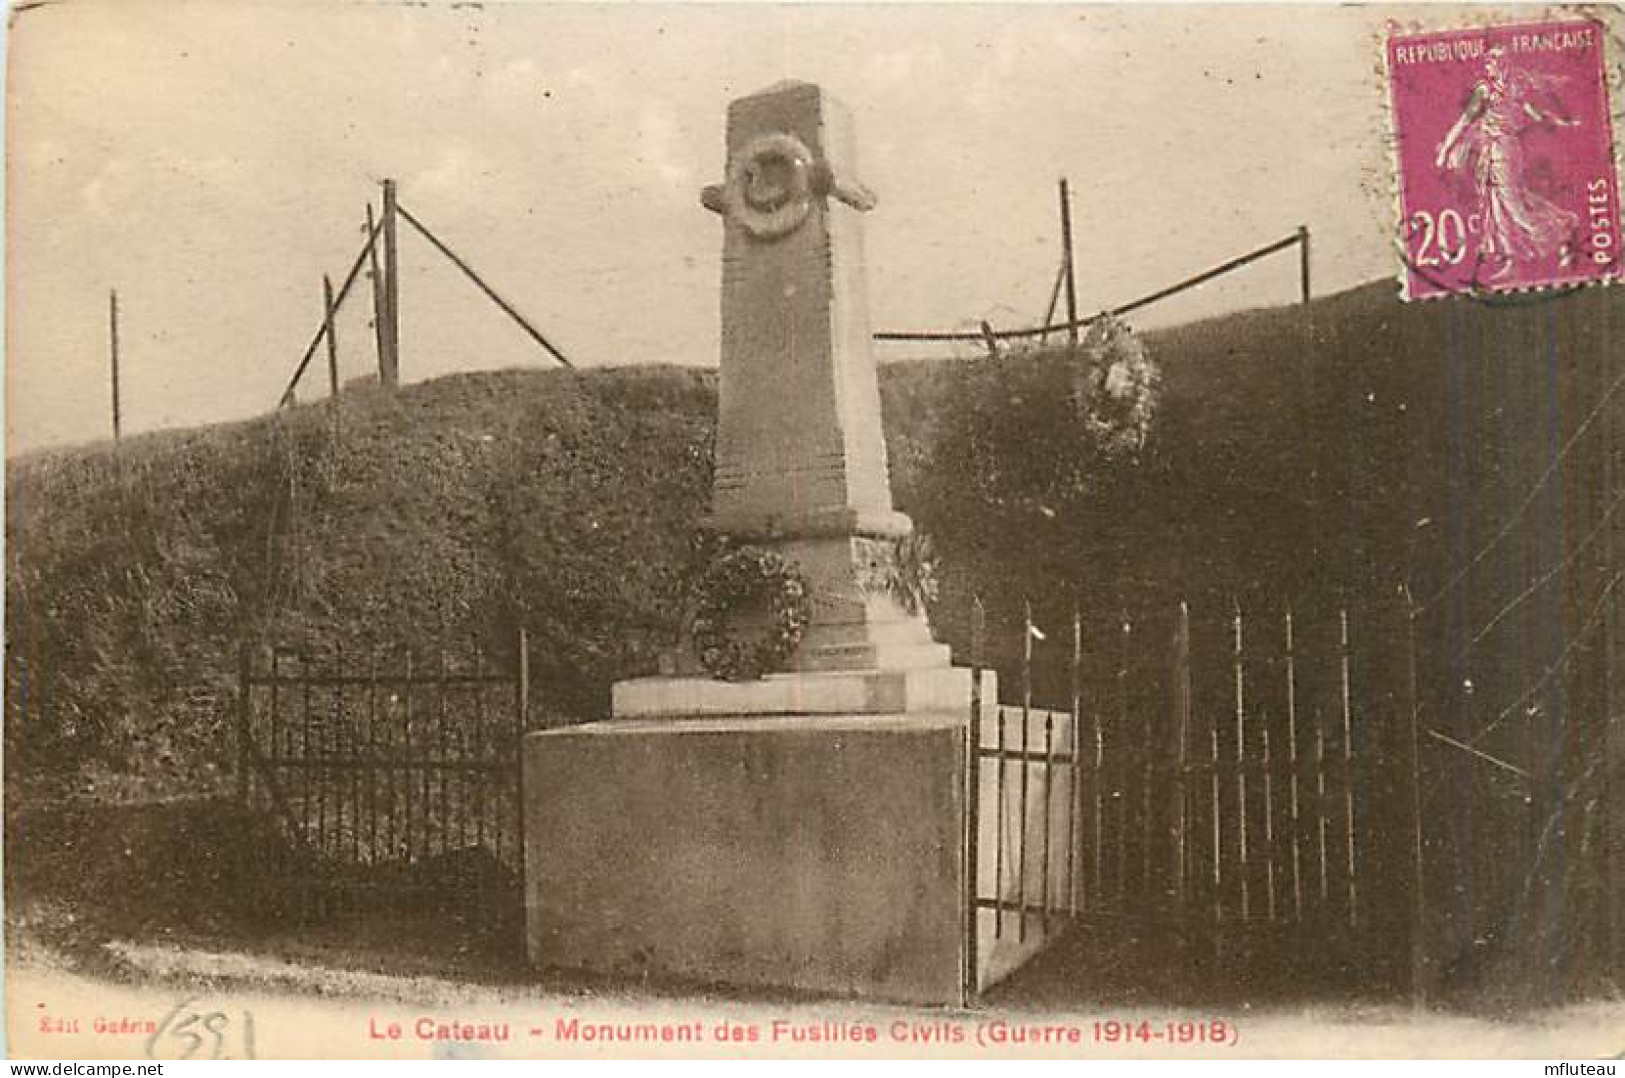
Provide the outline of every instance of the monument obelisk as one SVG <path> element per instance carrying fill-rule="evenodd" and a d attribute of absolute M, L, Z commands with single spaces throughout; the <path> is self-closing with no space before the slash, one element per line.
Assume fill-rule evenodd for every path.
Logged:
<path fill-rule="evenodd" d="M 814 85 L 788 82 L 733 103 L 728 118 L 726 181 L 703 190 L 701 202 L 723 219 L 720 388 L 713 524 L 723 530 L 750 537 L 890 538 L 907 534 L 911 525 L 892 508 L 869 328 L 861 214 L 874 207 L 875 198 L 856 178 L 851 126 L 844 109 Z"/>
<path fill-rule="evenodd" d="M 967 959 L 965 764 L 970 671 L 949 666 L 947 648 L 932 642 L 923 617 L 905 613 L 881 585 L 894 542 L 911 527 L 891 501 L 866 305 L 861 216 L 875 201 L 856 179 L 851 128 L 845 113 L 820 87 L 791 81 L 734 102 L 728 112 L 726 180 L 701 196 L 724 223 L 720 411 L 712 525 L 739 538 L 774 546 L 800 568 L 813 602 L 812 621 L 789 670 L 746 683 L 678 676 L 636 678 L 614 685 L 613 719 L 527 734 L 523 751 L 527 947 L 534 964 L 607 973 L 812 990 L 919 1002 L 962 1003 Z"/>
<path fill-rule="evenodd" d="M 704 678 L 640 679 L 615 686 L 616 716 L 880 711 L 905 712 L 954 706 L 965 699 L 968 672 L 950 670 L 948 647 L 933 642 L 923 615 L 906 613 L 885 588 L 897 539 L 910 534 L 911 521 L 893 508 L 868 312 L 862 217 L 876 199 L 858 179 L 852 124 L 845 108 L 816 85 L 788 81 L 733 103 L 728 112 L 725 182 L 705 188 L 701 201 L 724 221 L 719 414 L 711 525 L 737 538 L 777 548 L 808 579 L 812 619 L 792 663 L 796 673 L 828 673 L 821 678 L 781 674 L 762 683 L 727 684 Z"/>

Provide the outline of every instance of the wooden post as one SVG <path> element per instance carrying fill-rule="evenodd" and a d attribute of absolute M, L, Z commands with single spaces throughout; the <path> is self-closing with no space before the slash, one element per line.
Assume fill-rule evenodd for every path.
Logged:
<path fill-rule="evenodd" d="M 279 401 L 279 407 L 288 407 L 296 403 L 296 388 L 326 335 L 326 328 L 324 320 L 312 336 Z M 341 306 L 367 262 L 375 237 L 369 234 L 367 244 L 358 252 L 336 294 L 335 304 Z"/>
<path fill-rule="evenodd" d="M 384 245 L 383 317 L 381 323 L 380 383 L 387 389 L 396 389 L 399 385 L 399 277 L 397 237 L 397 198 L 395 181 L 390 179 L 383 182 L 383 217 L 382 226 Z"/>
<path fill-rule="evenodd" d="M 1041 344 L 1047 344 L 1049 332 L 1053 321 L 1061 290 L 1067 270 L 1064 262 L 1057 271 L 1043 319 L 1039 339 Z"/>
<path fill-rule="evenodd" d="M 115 289 L 110 291 L 109 320 L 110 340 L 112 430 L 115 443 L 121 438 L 121 410 L 118 297 Z"/>
<path fill-rule="evenodd" d="M 327 347 L 330 391 L 330 396 L 336 419 L 340 392 L 338 362 L 338 350 L 336 336 L 336 308 L 331 278 L 324 273 L 323 278 L 324 320 Z"/>
<path fill-rule="evenodd" d="M 1305 304 L 1310 302 L 1312 294 L 1311 287 L 1311 246 L 1309 228 L 1304 225 L 1300 225 L 1297 230 L 1297 234 L 1300 258 L 1300 301 Z"/>
<path fill-rule="evenodd" d="M 1069 189 L 1068 180 L 1062 176 L 1059 181 L 1059 194 L 1063 255 L 1063 267 L 1065 278 L 1066 310 L 1069 346 L 1075 349 L 1079 342 L 1074 252 Z"/>
<path fill-rule="evenodd" d="M 376 230 L 376 225 L 372 205 L 369 199 L 366 209 L 366 235 L 370 238 L 367 250 L 372 287 L 374 340 L 380 376 L 382 380 L 383 360 L 385 352 L 384 307 L 386 302 L 383 291 L 384 287 L 377 251 L 377 244 L 370 241 Z"/>

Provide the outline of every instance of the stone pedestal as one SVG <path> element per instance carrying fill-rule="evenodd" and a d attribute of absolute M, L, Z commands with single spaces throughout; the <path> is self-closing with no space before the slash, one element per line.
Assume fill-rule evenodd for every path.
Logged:
<path fill-rule="evenodd" d="M 804 716 L 945 713 L 962 713 L 969 704 L 971 671 L 961 668 L 911 670 L 899 669 L 770 675 L 755 681 L 725 682 L 706 677 L 654 677 L 624 680 L 613 685 L 613 710 L 617 719 L 682 718 L 726 716 Z"/>
<path fill-rule="evenodd" d="M 639 678 L 615 684 L 612 721 L 528 735 L 523 750 L 529 956 L 539 965 L 930 1003 L 960 1003 L 969 958 L 965 793 L 970 671 L 950 668 L 947 648 L 933 642 L 923 616 L 902 611 L 886 586 L 895 543 L 912 529 L 891 498 L 867 311 L 861 217 L 874 199 L 855 179 L 854 142 L 845 111 L 815 85 L 786 83 L 732 103 L 728 117 L 726 182 L 706 189 L 701 200 L 724 219 L 719 421 L 711 524 L 736 538 L 774 547 L 807 581 L 812 617 L 788 672 L 745 684 L 692 677 Z M 752 611 L 739 610 L 729 628 L 750 633 Z M 997 699 L 989 677 L 984 699 Z"/>
<path fill-rule="evenodd" d="M 524 741 L 528 955 L 536 965 L 594 973 L 795 990 L 916 1003 L 958 1004 L 963 981 L 963 717 L 941 714 L 741 718 L 606 722 L 530 734 Z"/>
<path fill-rule="evenodd" d="M 885 589 L 893 557 L 891 541 L 864 537 L 833 537 L 781 540 L 770 544 L 796 566 L 808 584 L 814 613 L 793 661 L 793 669 L 807 671 L 948 668 L 949 648 L 934 642 L 924 617 L 905 612 Z"/>
<path fill-rule="evenodd" d="M 998 708 L 984 712 L 978 774 L 976 865 L 965 865 L 965 711 L 904 714 L 820 714 L 621 719 L 529 734 L 523 747 L 527 933 L 529 960 L 542 967 L 620 978 L 787 989 L 921 1004 L 960 1005 L 966 964 L 975 961 L 978 991 L 1006 978 L 1068 928 L 1077 851 L 1089 814 L 1078 811 L 1070 767 L 1042 765 L 1048 717 L 1050 753 L 1065 759 L 1075 747 L 1070 716 L 1033 713 L 1026 722 L 1027 762 L 1020 760 L 1022 721 L 1018 711 L 1005 709 L 1005 758 L 998 757 Z M 966 871 L 976 872 L 975 948 L 968 947 Z"/>

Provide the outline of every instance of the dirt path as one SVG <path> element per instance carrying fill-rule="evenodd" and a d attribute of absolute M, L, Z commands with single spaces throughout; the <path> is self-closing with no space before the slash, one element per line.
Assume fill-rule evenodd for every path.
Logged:
<path fill-rule="evenodd" d="M 773 1000 L 661 994 L 651 990 L 538 984 L 528 981 L 466 983 L 426 973 L 365 972 L 315 961 L 153 944 L 109 944 L 109 975 L 89 975 L 59 967 L 38 954 L 7 970 L 9 1053 L 26 1058 L 177 1057 L 190 1046 L 235 1057 L 250 1051 L 263 1058 L 624 1056 L 943 1057 L 1128 1058 L 1154 1056 L 1559 1058 L 1580 1061 L 1616 1056 L 1625 1048 L 1625 1002 L 1577 1006 L 1518 1022 L 1408 1013 L 1398 1009 L 1348 1006 L 1203 1015 L 1153 1007 L 1081 1012 L 1025 1008 L 1013 1000 L 970 1012 L 791 999 Z M 1168 1038 L 1207 1036 L 1221 1027 L 1228 1043 L 1177 1045 Z"/>

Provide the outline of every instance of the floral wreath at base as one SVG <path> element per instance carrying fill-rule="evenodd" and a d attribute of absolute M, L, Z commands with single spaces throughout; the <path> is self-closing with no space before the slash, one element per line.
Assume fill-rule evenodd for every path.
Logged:
<path fill-rule="evenodd" d="M 775 551 L 747 545 L 728 551 L 713 561 L 699 582 L 691 630 L 692 644 L 701 666 L 715 678 L 730 681 L 754 680 L 783 668 L 800 643 L 811 616 L 811 605 L 805 581 L 796 567 Z M 727 629 L 730 614 L 766 600 L 770 623 L 764 632 L 747 640 L 736 637 Z"/>

